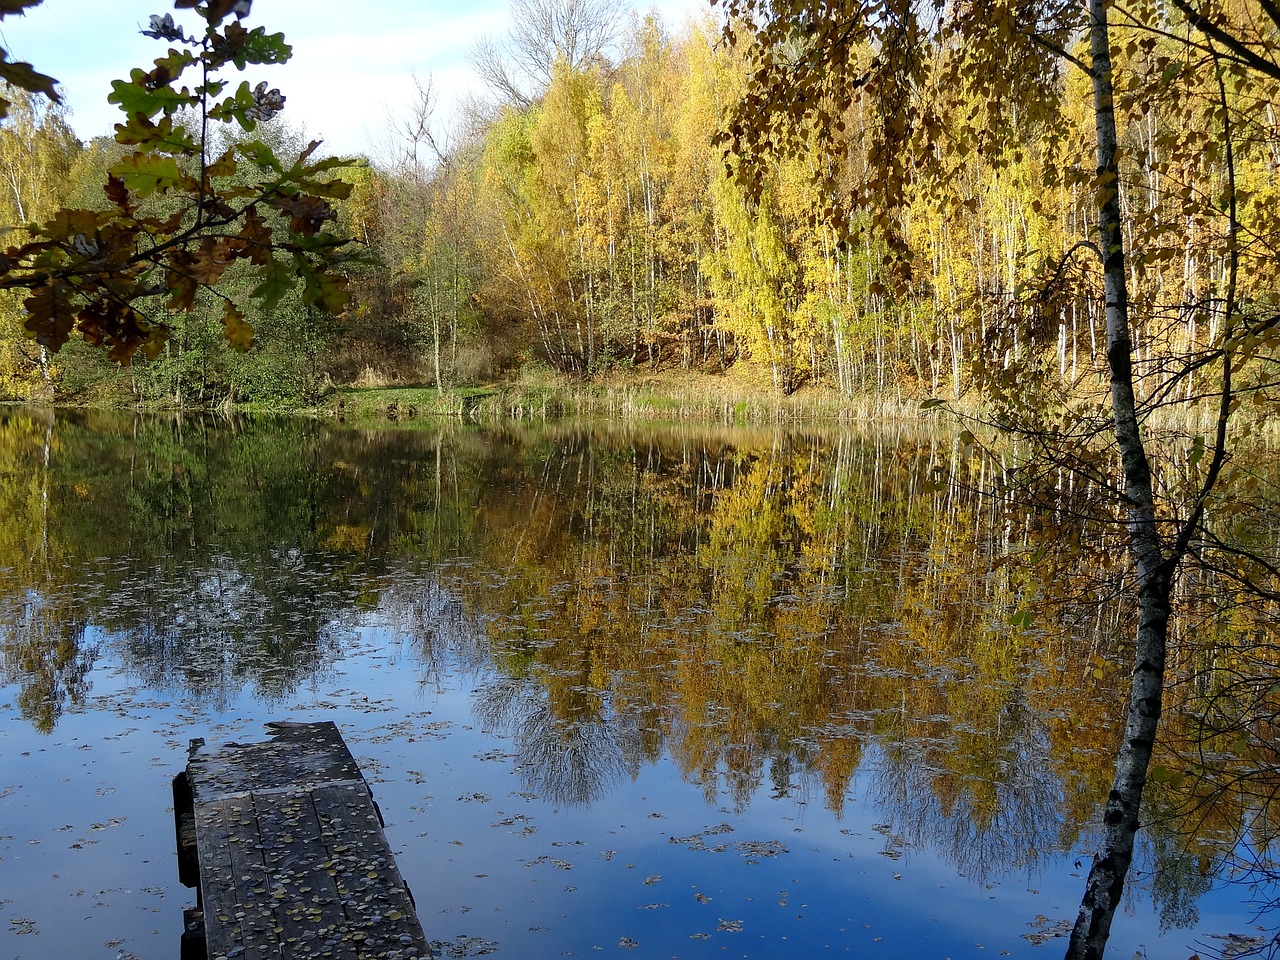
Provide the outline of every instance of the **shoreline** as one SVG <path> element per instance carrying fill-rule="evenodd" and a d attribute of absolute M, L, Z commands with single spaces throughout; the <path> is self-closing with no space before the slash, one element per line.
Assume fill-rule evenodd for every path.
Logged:
<path fill-rule="evenodd" d="M 510 379 L 480 385 L 437 388 L 426 384 L 356 383 L 330 387 L 314 403 L 238 403 L 108 402 L 78 399 L 11 401 L 5 406 L 143 411 L 150 413 L 277 413 L 373 422 L 447 418 L 478 422 L 591 418 L 643 422 L 694 422 L 725 425 L 804 424 L 849 424 L 876 420 L 897 422 L 921 420 L 926 395 L 896 389 L 886 393 L 845 395 L 825 387 L 804 387 L 787 397 L 741 376 L 679 371 L 586 380 L 566 377 L 545 370 L 525 371 Z"/>
<path fill-rule="evenodd" d="M 855 427 L 873 424 L 983 427 L 1001 433 L 972 391 L 959 399 L 933 400 L 920 384 L 892 388 L 882 393 L 843 394 L 826 386 L 806 386 L 785 397 L 753 378 L 732 374 L 673 371 L 619 374 L 593 379 L 571 378 L 534 366 L 507 380 L 438 390 L 431 385 L 359 382 L 331 386 L 313 403 L 220 403 L 109 402 L 80 399 L 0 401 L 1 408 L 92 410 L 157 414 L 287 415 L 371 425 L 405 425 L 412 422 L 505 423 L 578 419 L 640 424 L 684 423 L 728 427 Z M 1199 404 L 1174 410 L 1152 409 L 1144 420 L 1150 430 L 1189 436 L 1211 432 L 1217 409 Z M 1278 428 L 1260 419 L 1248 432 L 1275 440 Z"/>

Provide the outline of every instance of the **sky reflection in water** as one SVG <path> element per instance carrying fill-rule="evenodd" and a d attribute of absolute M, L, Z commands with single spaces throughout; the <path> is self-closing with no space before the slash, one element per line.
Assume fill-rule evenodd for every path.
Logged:
<path fill-rule="evenodd" d="M 26 429 L 28 466 L 56 448 L 43 494 L 46 551 L 41 563 L 0 565 L 4 667 L 0 724 L 0 956 L 172 958 L 191 893 L 177 884 L 169 790 L 190 738 L 258 740 L 267 720 L 336 720 L 370 781 L 426 931 L 442 956 L 725 956 L 1020 957 L 1058 955 L 1066 941 L 1051 936 L 1074 917 L 1084 877 L 1078 849 L 1056 850 L 1064 835 L 1062 774 L 1085 761 L 1052 756 L 1056 712 L 1035 676 L 1053 670 L 1025 657 L 994 686 L 1002 743 L 993 743 L 979 712 L 927 714 L 884 692 L 795 731 L 778 727 L 812 706 L 807 687 L 793 705 L 735 700 L 722 671 L 760 669 L 747 653 L 774 644 L 785 680 L 800 636 L 785 617 L 809 617 L 824 646 L 848 646 L 849 584 L 895 584 L 891 551 L 850 557 L 847 534 L 835 563 L 864 572 L 815 582 L 820 563 L 789 547 L 763 583 L 765 608 L 793 608 L 765 624 L 732 618 L 753 603 L 750 570 L 732 593 L 733 571 L 772 562 L 742 535 L 727 548 L 715 507 L 744 494 L 778 440 L 743 435 L 715 440 L 733 455 L 710 458 L 735 481 L 706 484 L 672 450 L 709 449 L 705 440 L 641 439 L 653 468 L 640 464 L 636 438 L 368 436 L 295 425 L 187 432 L 172 450 L 173 430 L 162 423 L 111 461 L 85 465 L 101 431 L 7 421 L 3 430 Z M 1185 957 L 1217 935 L 1255 933 L 1242 889 L 1226 887 L 1197 898 L 1198 923 L 1161 932 L 1157 908 L 1142 889 L 1116 923 L 1111 956 Z M 634 471 L 633 504 L 646 487 L 696 504 L 689 515 L 633 510 L 615 489 L 620 465 Z M 945 764 L 964 752 L 991 752 L 996 810 Z M 843 736 L 862 740 L 836 805 L 821 766 Z M 964 682 L 921 654 L 918 674 L 890 678 L 902 691 Z M 838 692 L 876 679 L 847 665 L 795 672 L 799 686 L 819 675 Z M 682 577 L 710 582 L 698 603 L 662 606 Z M 861 640 L 909 633 L 898 612 L 858 628 Z M 736 646 L 674 648 L 672 636 L 716 637 L 737 630 Z M 109 490 L 130 489 L 115 513 L 79 517 Z M 800 461 L 840 462 L 822 442 L 806 440 Z M 675 543 L 687 545 L 686 574 L 661 570 Z M 599 639 L 615 631 L 641 631 L 635 650 Z M 573 551 L 540 529 L 574 530 Z M 213 491 L 228 513 L 199 518 Z M 152 527 L 162 500 L 177 519 Z M 60 636 L 77 653 L 49 657 Z M 306 644 L 279 637 L 292 623 Z M 79 543 L 57 538 L 93 528 Z"/>

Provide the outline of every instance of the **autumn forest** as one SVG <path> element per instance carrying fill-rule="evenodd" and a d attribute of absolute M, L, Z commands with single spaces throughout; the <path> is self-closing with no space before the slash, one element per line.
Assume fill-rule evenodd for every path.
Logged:
<path fill-rule="evenodd" d="M 535 363 L 578 378 L 629 370 L 731 370 L 779 394 L 817 386 L 842 394 L 958 398 L 1026 357 L 1047 365 L 1072 389 L 1088 394 L 1105 378 L 1098 262 L 1087 253 L 1096 225 L 1091 96 L 1085 76 L 1064 62 L 1037 102 L 986 103 L 949 80 L 956 57 L 942 40 L 932 45 L 916 81 L 938 124 L 924 155 L 901 156 L 900 195 L 892 207 L 833 218 L 830 194 L 857 197 L 882 186 L 883 115 L 872 91 L 841 108 L 838 140 L 813 132 L 810 148 L 771 161 L 758 184 L 743 185 L 717 134 L 748 85 L 745 53 L 723 44 L 712 19 L 673 26 L 593 3 L 595 45 L 571 48 L 565 36 L 546 35 L 504 51 L 527 69 L 523 86 L 492 64 L 491 97 L 440 131 L 429 79 L 395 123 L 390 157 L 343 172 L 355 189 L 335 206 L 340 232 L 358 238 L 370 262 L 348 266 L 353 306 L 339 323 L 291 295 L 249 317 L 257 348 L 240 355 L 217 302 L 174 317 L 161 351 L 122 374 L 75 345 L 53 361 L 25 336 L 20 294 L 6 294 L 0 332 L 0 391 L 4 396 L 211 405 L 227 400 L 291 404 L 314 399 L 323 385 L 372 376 L 445 386 L 484 382 Z M 1117 94 L 1124 136 L 1121 158 L 1137 359 L 1155 370 L 1217 340 L 1229 283 L 1239 274 L 1235 298 L 1264 303 L 1272 290 L 1276 130 L 1269 86 L 1215 75 L 1176 15 L 1163 29 L 1125 36 L 1116 55 L 1126 81 Z M 0 134 L 4 223 L 38 222 L 66 203 L 102 205 L 105 170 L 128 149 L 110 139 L 79 144 L 55 105 L 23 92 Z M 256 133 L 296 153 L 286 113 Z M 999 137 L 984 133 L 982 114 L 999 109 L 1012 115 Z M 1198 395 L 1195 370 L 1178 379 L 1178 397 Z M 1229 263 L 1228 232 L 1244 262 Z"/>
<path fill-rule="evenodd" d="M 1155 859 L 1154 886 L 1174 914 L 1225 874 L 1273 884 L 1280 560 L 1274 407 L 1280 383 L 1280 8 L 1273 1 L 721 0 L 681 25 L 634 14 L 606 0 L 514 0 L 511 31 L 472 52 L 486 90 L 446 117 L 429 76 L 389 119 L 387 146 L 377 157 L 335 157 L 291 127 L 282 91 L 230 77 L 292 56 L 284 35 L 253 24 L 248 0 L 180 0 L 141 31 L 170 49 L 110 89 L 122 115 L 114 137 L 78 142 L 52 79 L 0 52 L 0 223 L 11 225 L 0 261 L 0 401 L 165 409 L 172 420 L 105 420 L 80 436 L 74 416 L 15 413 L 0 434 L 13 451 L 0 490 L 26 519 L 11 551 L 54 596 L 60 561 L 49 539 L 60 436 L 76 436 L 66 517 L 91 532 L 114 496 L 159 498 L 128 510 L 156 528 L 122 550 L 162 567 L 201 538 L 192 531 L 228 507 L 220 491 L 252 480 L 256 507 L 300 522 L 260 548 L 298 626 L 314 640 L 319 606 L 292 602 L 342 578 L 333 558 L 369 552 L 392 515 L 407 524 L 385 556 L 416 549 L 419 521 L 456 539 L 437 563 L 484 561 L 497 579 L 444 578 L 485 639 L 498 707 L 477 687 L 471 707 L 485 730 L 521 729 L 502 694 L 534 677 L 555 721 L 638 723 L 626 757 L 668 758 L 740 814 L 761 785 L 766 754 L 784 800 L 798 759 L 837 818 L 864 763 L 897 758 L 898 788 L 978 825 L 999 817 L 991 789 L 1028 798 L 1039 783 L 1025 765 L 1032 735 L 1065 746 L 1053 789 L 1066 812 L 1054 847 L 1084 883 L 1075 922 L 1053 921 L 1072 958 L 1100 960 L 1131 885 Z M 798 406 L 824 404 L 830 433 L 603 442 L 590 430 L 544 422 L 532 440 L 507 429 L 524 408 L 476 407 L 474 398 L 534 380 L 585 393 L 604 384 L 699 381 Z M 452 400 L 439 442 L 364 471 L 313 425 L 264 428 L 263 449 L 305 433 L 306 483 L 277 486 L 251 463 L 198 491 L 192 479 L 214 449 L 250 429 L 234 412 L 305 407 L 341 419 L 358 390 L 394 384 Z M 67 592 L 72 641 L 22 631 L 60 616 L 25 581 L 12 592 L 16 644 L 6 646 L 22 715 L 48 734 L 82 679 L 76 587 Z M 890 411 L 924 421 L 920 436 L 881 421 L 866 442 L 849 424 Z M 220 598 L 245 581 L 215 549 L 207 576 Z M 1046 687 L 1083 693 L 1087 707 L 1029 709 Z M 370 586 L 333 620 L 363 638 Z M 255 655 L 287 665 L 296 651 L 286 628 Z M 714 757 L 696 730 L 729 718 L 728 746 Z M 911 692 L 882 684 L 910 661 L 929 681 Z M 482 438 L 502 465 L 474 470 L 461 454 Z M 540 741 L 544 769 L 580 754 L 555 738 Z M 425 664 L 451 621 L 421 621 Z M 141 453 L 152 440 L 180 451 L 153 471 Z M 98 488 L 93 472 L 129 450 L 119 479 Z M 113 641 L 123 670 L 139 668 L 125 627 Z M 309 548 L 330 577 L 299 588 Z M 567 592 L 574 601 L 554 638 L 541 631 Z M 466 476 L 468 514 L 439 501 Z M 657 642 L 656 650 L 621 643 L 604 627 Z M 114 552 L 88 549 L 88 582 Z M 340 503 L 322 506 L 320 478 L 328 476 Z M 874 706 L 897 696 L 903 726 Z M 380 489 L 407 462 L 404 489 Z M 550 780 L 527 792 L 559 802 Z M 41 0 L 8 0 L 2 17 Z"/>

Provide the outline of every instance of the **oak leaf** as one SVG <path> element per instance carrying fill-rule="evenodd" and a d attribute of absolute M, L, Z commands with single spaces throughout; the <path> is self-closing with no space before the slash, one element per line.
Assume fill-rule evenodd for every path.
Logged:
<path fill-rule="evenodd" d="M 242 228 L 236 241 L 237 249 L 241 256 L 246 256 L 254 265 L 265 266 L 269 263 L 273 232 L 253 207 L 246 211 Z"/>
<path fill-rule="evenodd" d="M 296 197 L 279 197 L 272 204 L 290 217 L 290 229 L 296 234 L 307 237 L 314 236 L 328 220 L 335 218 L 334 210 L 326 201 L 318 197 L 307 195 L 300 195 Z"/>
<path fill-rule="evenodd" d="M 205 236 L 190 263 L 190 272 L 193 279 L 200 284 L 210 286 L 215 284 L 235 258 L 230 241 Z"/>
<path fill-rule="evenodd" d="M 133 155 L 124 157 L 111 168 L 110 173 L 120 177 L 140 199 L 156 192 L 162 192 L 182 182 L 184 177 L 175 159 L 169 156 L 160 156 L 136 151 Z"/>
<path fill-rule="evenodd" d="M 245 321 L 245 315 L 234 303 L 228 302 L 222 321 L 224 326 L 224 337 L 229 345 L 238 351 L 243 352 L 247 350 L 254 344 L 254 328 Z"/>
<path fill-rule="evenodd" d="M 311 269 L 309 264 L 304 267 L 300 263 L 300 271 L 304 278 L 303 301 L 310 306 L 316 306 L 335 316 L 342 314 L 345 310 L 348 302 L 348 279 L 340 274 Z"/>
<path fill-rule="evenodd" d="M 229 177 L 235 174 L 238 166 L 234 153 L 234 147 L 223 153 L 219 158 L 208 165 L 205 173 L 210 177 Z"/>
<path fill-rule="evenodd" d="M 133 210 L 129 190 L 121 179 L 114 175 L 109 175 L 104 191 L 106 198 L 126 214 L 131 214 Z"/>
<path fill-rule="evenodd" d="M 254 298 L 260 300 L 264 310 L 271 310 L 293 289 L 295 276 L 293 269 L 288 265 L 269 256 L 260 272 L 261 281 L 251 294 Z"/>
<path fill-rule="evenodd" d="M 55 352 L 67 342 L 74 323 L 74 313 L 68 299 L 69 288 L 62 281 L 53 280 L 31 291 L 33 292 L 23 301 L 27 314 L 24 327 L 38 343 Z"/>
<path fill-rule="evenodd" d="M 195 255 L 188 251 L 179 249 L 169 256 L 170 268 L 166 271 L 165 278 L 166 287 L 172 293 L 166 304 L 170 310 L 187 312 L 193 310 L 198 286 L 193 276 L 195 267 Z"/>
<path fill-rule="evenodd" d="M 111 218 L 111 214 L 85 209 L 61 209 L 43 225 L 41 233 L 55 242 L 70 242 L 75 236 L 92 236 Z"/>

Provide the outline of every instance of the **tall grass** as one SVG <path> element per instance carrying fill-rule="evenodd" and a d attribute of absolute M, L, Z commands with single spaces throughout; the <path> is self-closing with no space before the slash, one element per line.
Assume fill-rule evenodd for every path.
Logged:
<path fill-rule="evenodd" d="M 922 411 L 922 398 L 902 393 L 846 395 L 822 388 L 807 388 L 787 397 L 770 391 L 768 386 L 733 376 L 685 372 L 655 375 L 623 375 L 601 380 L 572 379 L 533 364 L 509 382 L 483 387 L 454 388 L 438 391 L 430 387 L 372 386 L 341 388 L 316 411 L 346 419 L 405 421 L 446 418 L 469 422 L 540 421 L 579 419 L 648 423 L 693 423 L 726 426 L 856 425 L 950 420 L 949 413 Z M 1179 404 L 1155 410 L 1146 421 L 1149 436 L 1213 436 L 1217 411 L 1213 404 Z M 1233 434 L 1249 421 L 1248 433 L 1273 442 L 1280 440 L 1280 423 L 1273 424 L 1242 409 L 1233 418 Z M 948 405 L 963 418 L 985 419 L 976 396 Z"/>
<path fill-rule="evenodd" d="M 482 388 L 462 388 L 440 391 L 427 387 L 354 386 L 338 390 L 320 411 L 348 418 L 409 420 L 419 417 L 447 417 L 486 422 L 510 420 L 601 419 L 640 422 L 692 422 L 725 425 L 785 425 L 920 420 L 920 401 L 898 395 L 849 397 L 827 390 L 809 389 L 784 397 L 756 384 L 727 377 L 692 373 L 637 377 L 620 377 L 598 381 L 569 379 L 542 367 L 530 366 L 511 382 Z"/>

